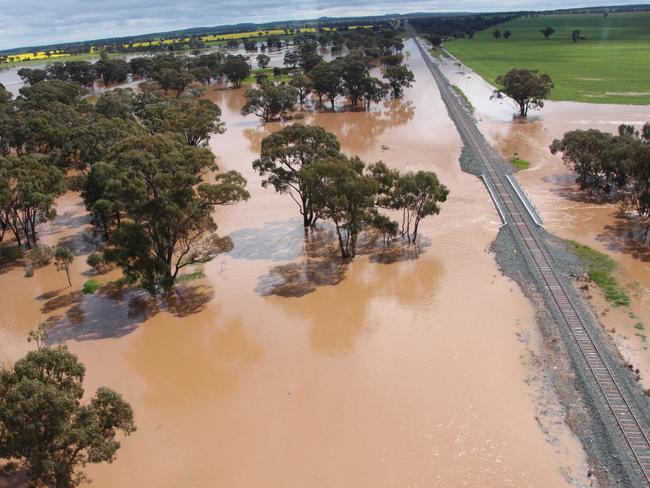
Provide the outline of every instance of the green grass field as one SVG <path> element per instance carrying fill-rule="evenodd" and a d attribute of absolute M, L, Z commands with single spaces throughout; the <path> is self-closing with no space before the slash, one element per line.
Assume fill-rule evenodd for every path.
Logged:
<path fill-rule="evenodd" d="M 474 39 L 459 39 L 444 43 L 447 49 L 492 84 L 497 76 L 513 68 L 523 68 L 536 69 L 550 75 L 555 85 L 551 95 L 551 99 L 598 103 L 650 104 L 650 12 L 610 13 L 607 18 L 599 14 L 553 15 L 541 15 L 536 18 L 521 18 L 496 26 L 502 31 L 509 30 L 513 34 L 510 39 L 494 39 L 492 35 L 494 27 L 475 34 Z M 571 32 L 577 28 L 586 39 L 574 44 L 571 39 Z M 554 28 L 556 32 L 546 41 L 540 31 L 547 26 Z"/>

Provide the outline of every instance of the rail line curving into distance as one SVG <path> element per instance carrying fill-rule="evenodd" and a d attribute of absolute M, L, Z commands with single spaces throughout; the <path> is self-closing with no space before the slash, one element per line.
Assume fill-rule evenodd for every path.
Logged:
<path fill-rule="evenodd" d="M 496 170 L 486 144 L 477 127 L 450 88 L 443 74 L 433 62 L 411 27 L 407 25 L 407 30 L 413 39 L 438 86 L 442 98 L 466 145 L 478 158 L 485 172 L 483 176 L 493 188 L 502 210 L 507 224 L 512 224 L 513 230 L 519 234 L 534 263 L 533 270 L 540 274 L 566 326 L 577 344 L 588 370 L 601 393 L 605 408 L 612 416 L 632 454 L 632 459 L 636 460 L 646 487 L 650 487 L 650 439 L 641 422 L 635 413 L 630 401 L 604 358 L 604 354 L 600 349 L 555 271 L 545 246 L 531 229 L 529 221 L 520 210 L 506 187 L 503 175 Z"/>

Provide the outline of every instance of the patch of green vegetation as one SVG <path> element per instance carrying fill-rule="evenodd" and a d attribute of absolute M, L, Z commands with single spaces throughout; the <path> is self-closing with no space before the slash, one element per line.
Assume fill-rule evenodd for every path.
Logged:
<path fill-rule="evenodd" d="M 177 282 L 185 282 L 205 278 L 205 275 L 202 269 L 198 269 L 194 271 L 194 272 L 178 276 L 176 279 Z"/>
<path fill-rule="evenodd" d="M 614 275 L 617 268 L 616 262 L 607 255 L 590 247 L 568 239 L 566 242 L 568 246 L 581 260 L 589 277 L 603 292 L 605 298 L 615 306 L 627 306 L 631 303 L 629 296 L 619 284 Z"/>
<path fill-rule="evenodd" d="M 634 328 L 638 329 L 636 330 L 641 330 L 641 331 L 645 330 L 645 327 L 643 323 L 642 322 L 638 322 L 634 324 Z"/>
<path fill-rule="evenodd" d="M 498 25 L 500 31 L 509 30 L 513 35 L 508 39 L 495 39 L 492 34 L 494 27 L 477 33 L 473 37 L 446 42 L 445 48 L 465 63 L 490 83 L 495 84 L 495 78 L 515 67 L 533 69 L 549 74 L 555 86 L 551 93 L 551 99 L 599 103 L 650 104 L 650 61 L 650 12 L 631 12 L 627 13 L 610 13 L 606 18 L 601 14 L 560 14 L 540 15 L 533 18 L 520 18 Z M 587 38 L 576 43 L 571 41 L 571 33 L 575 30 L 580 30 L 580 36 Z M 549 25 L 556 31 L 545 40 L 540 31 Z"/>
<path fill-rule="evenodd" d="M 84 294 L 93 294 L 100 288 L 100 284 L 95 280 L 94 279 L 90 279 L 86 281 L 83 284 L 82 290 Z"/>
<path fill-rule="evenodd" d="M 475 109 L 473 105 L 461 88 L 455 85 L 452 85 L 452 88 L 458 95 L 463 101 L 463 102 L 469 109 L 472 113 L 476 110 Z"/>
<path fill-rule="evenodd" d="M 531 164 L 531 163 L 518 157 L 517 155 L 513 155 L 510 159 L 511 164 L 516 168 L 519 170 L 524 170 L 529 168 Z"/>
<path fill-rule="evenodd" d="M 243 80 L 243 83 L 255 83 L 257 80 L 257 76 L 262 74 L 266 75 L 268 80 L 275 82 L 279 82 L 283 81 L 288 82 L 292 77 L 288 74 L 283 74 L 279 76 L 274 76 L 273 72 L 273 68 L 260 68 L 256 69 L 253 69 L 248 77 Z"/>
<path fill-rule="evenodd" d="M 431 49 L 430 47 L 430 54 L 434 57 L 440 57 L 443 55 L 443 51 L 439 48 L 435 46 L 434 45 Z"/>
<path fill-rule="evenodd" d="M 0 266 L 8 265 L 20 259 L 23 255 L 22 249 L 18 245 L 3 243 L 5 244 L 0 244 Z"/>

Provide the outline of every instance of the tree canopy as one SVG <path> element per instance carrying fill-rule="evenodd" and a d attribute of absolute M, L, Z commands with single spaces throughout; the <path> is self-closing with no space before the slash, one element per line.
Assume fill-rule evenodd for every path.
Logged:
<path fill-rule="evenodd" d="M 544 105 L 544 99 L 548 97 L 553 87 L 553 83 L 550 77 L 546 74 L 540 74 L 537 70 L 519 69 L 513 69 L 505 74 L 497 77 L 496 81 L 498 88 L 498 93 L 502 93 L 511 98 L 519 105 L 520 116 L 525 117 L 527 116 L 529 109 L 541 109 Z"/>
<path fill-rule="evenodd" d="M 310 189 L 306 187 L 300 173 L 301 168 L 305 167 L 320 159 L 337 155 L 340 150 L 340 146 L 335 136 L 319 126 L 295 124 L 285 127 L 281 130 L 270 135 L 262 141 L 260 158 L 253 162 L 253 168 L 264 178 L 262 186 L 272 185 L 279 193 L 288 193 L 298 205 L 300 213 L 303 217 L 303 222 L 306 227 L 314 224 L 318 218 L 318 214 L 313 205 Z"/>
<path fill-rule="evenodd" d="M 301 169 L 301 177 L 309 189 L 313 204 L 319 214 L 333 222 L 337 233 L 341 255 L 343 259 L 355 257 L 358 234 L 368 225 L 372 223 L 375 213 L 375 201 L 378 190 L 378 183 L 368 175 L 363 174 L 364 163 L 356 157 L 350 158 L 340 154 L 336 156 L 320 159 Z"/>
<path fill-rule="evenodd" d="M 254 114 L 268 122 L 282 118 L 286 112 L 293 110 L 298 97 L 298 90 L 290 85 L 284 84 L 276 84 L 269 82 L 264 82 L 257 88 L 248 89 L 245 93 L 246 103 L 241 110 L 242 115 Z"/>
<path fill-rule="evenodd" d="M 91 172 L 84 187 L 84 198 L 88 207 L 100 219 L 96 223 L 111 235 L 105 253 L 108 259 L 121 267 L 127 277 L 137 280 L 152 292 L 172 287 L 179 271 L 186 266 L 209 261 L 218 254 L 233 248 L 230 239 L 219 237 L 216 233 L 217 226 L 213 219 L 212 210 L 215 206 L 231 204 L 249 197 L 245 189 L 245 180 L 239 173 L 232 171 L 214 174 L 212 182 L 202 181 L 206 170 L 217 171 L 213 153 L 207 149 L 187 145 L 180 136 L 169 133 L 158 133 L 153 135 L 127 138 L 119 143 L 108 156 L 106 166 L 98 166 L 96 172 Z"/>
<path fill-rule="evenodd" d="M 577 174 L 577 181 L 581 189 L 591 196 L 598 197 L 605 195 L 621 200 L 623 210 L 632 210 L 643 222 L 650 218 L 650 124 L 646 123 L 639 134 L 632 125 L 626 124 L 620 125 L 617 136 L 594 129 L 569 131 L 560 139 L 555 139 L 550 147 L 551 153 L 562 153 L 562 159 L 569 168 Z"/>
<path fill-rule="evenodd" d="M 108 388 L 101 387 L 87 401 L 83 401 L 85 368 L 65 346 L 48 346 L 39 341 L 37 350 L 28 352 L 26 356 L 16 362 L 13 366 L 0 369 L 0 457 L 10 461 L 5 467 L 6 472 L 21 468 L 26 469 L 29 480 L 38 485 L 65 488 L 77 486 L 87 479 L 80 469 L 90 463 L 112 462 L 121 444 L 117 439 L 118 433 L 129 435 L 135 431 L 133 412 L 130 406 L 119 394 Z"/>

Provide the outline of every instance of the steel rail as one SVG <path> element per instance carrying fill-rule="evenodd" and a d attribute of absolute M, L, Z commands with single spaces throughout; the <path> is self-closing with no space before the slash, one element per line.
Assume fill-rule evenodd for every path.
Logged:
<path fill-rule="evenodd" d="M 630 403 L 596 342 L 555 271 L 544 245 L 534 233 L 506 187 L 503 177 L 495 168 L 482 136 L 474 123 L 463 109 L 440 70 L 435 65 L 410 26 L 406 26 L 438 86 L 442 98 L 464 141 L 480 160 L 486 172 L 483 176 L 491 181 L 497 195 L 502 201 L 508 223 L 513 224 L 535 264 L 534 268 L 542 277 L 544 283 L 577 345 L 586 364 L 602 395 L 606 407 L 612 414 L 625 442 L 629 448 L 640 469 L 646 485 L 650 488 L 650 441 Z"/>

